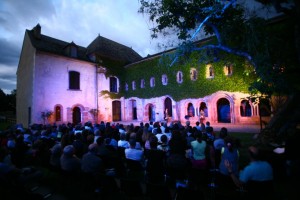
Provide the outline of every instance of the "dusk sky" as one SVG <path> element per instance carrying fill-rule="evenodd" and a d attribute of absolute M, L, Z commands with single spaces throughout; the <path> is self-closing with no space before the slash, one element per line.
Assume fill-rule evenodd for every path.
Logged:
<path fill-rule="evenodd" d="M 152 40 L 150 36 L 152 24 L 147 17 L 137 12 L 140 5 L 138 0 L 0 0 L 0 88 L 9 95 L 12 90 L 16 89 L 16 73 L 20 55 L 25 32 L 26 29 L 30 30 L 39 23 L 41 27 L 42 34 L 61 40 L 68 42 L 73 42 L 80 46 L 87 47 L 99 34 L 102 36 L 132 48 L 143 57 L 149 54 L 154 54 L 166 50 L 158 47 L 158 43 L 165 43 L 157 40 Z"/>
<path fill-rule="evenodd" d="M 73 42 L 80 46 L 87 47 L 99 34 L 102 36 L 132 48 L 143 57 L 162 51 L 157 46 L 158 40 L 151 40 L 150 33 L 151 24 L 146 16 L 138 13 L 139 4 L 139 0 L 0 0 L 0 7 L 0 88 L 6 93 L 10 94 L 11 90 L 16 89 L 16 72 L 18 64 L 25 32 L 26 28 L 30 30 L 39 23 L 41 27 L 42 34 L 68 42 Z"/>

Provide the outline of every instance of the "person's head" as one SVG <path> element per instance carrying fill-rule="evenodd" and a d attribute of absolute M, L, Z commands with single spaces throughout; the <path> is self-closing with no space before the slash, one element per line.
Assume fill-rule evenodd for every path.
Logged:
<path fill-rule="evenodd" d="M 186 126 L 190 126 L 190 121 L 186 121 Z"/>
<path fill-rule="evenodd" d="M 168 140 L 168 137 L 166 135 L 162 135 L 160 138 L 161 142 L 166 144 Z"/>
<path fill-rule="evenodd" d="M 130 138 L 129 140 L 130 148 L 135 148 L 136 144 L 136 139 L 134 138 Z"/>
<path fill-rule="evenodd" d="M 149 138 L 150 148 L 152 149 L 156 149 L 158 144 L 158 138 L 156 136 L 152 136 Z"/>
<path fill-rule="evenodd" d="M 202 132 L 197 130 L 196 130 L 194 134 L 197 141 L 200 142 L 202 141 Z"/>
<path fill-rule="evenodd" d="M 89 145 L 88 148 L 88 149 L 91 153 L 95 153 L 95 155 L 98 151 L 98 145 L 95 143 L 93 143 Z"/>
<path fill-rule="evenodd" d="M 66 156 L 72 156 L 74 154 L 75 150 L 74 146 L 72 145 L 69 145 L 65 146 L 63 150 L 63 154 Z"/>
<path fill-rule="evenodd" d="M 260 152 L 258 148 L 259 147 L 253 146 L 249 146 L 248 150 L 250 157 L 251 160 L 259 160 L 261 159 Z"/>
<path fill-rule="evenodd" d="M 223 127 L 220 129 L 220 133 L 219 134 L 220 138 L 225 138 L 228 134 L 227 128 Z"/>
<path fill-rule="evenodd" d="M 236 139 L 230 136 L 228 136 L 224 138 L 225 144 L 230 151 L 234 149 L 235 147 L 236 149 Z"/>
<path fill-rule="evenodd" d="M 200 122 L 198 120 L 196 123 L 196 126 L 199 126 Z"/>

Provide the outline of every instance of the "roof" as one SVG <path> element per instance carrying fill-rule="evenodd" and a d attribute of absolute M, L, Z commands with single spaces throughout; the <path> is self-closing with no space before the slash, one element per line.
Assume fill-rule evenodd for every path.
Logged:
<path fill-rule="evenodd" d="M 74 45 L 74 42 L 70 43 L 60 40 L 44 35 L 41 34 L 39 38 L 34 36 L 33 30 L 26 30 L 34 47 L 38 50 L 41 51 L 51 53 L 58 55 L 70 57 L 70 56 L 66 54 L 65 49 L 69 44 Z M 86 54 L 87 50 L 85 47 L 83 47 L 76 45 L 77 49 L 77 55 L 76 59 L 92 62 L 91 61 Z"/>
<path fill-rule="evenodd" d="M 88 54 L 91 53 L 96 53 L 106 57 L 111 58 L 122 61 L 126 61 L 126 63 L 130 63 L 135 62 L 142 59 L 142 57 L 136 52 L 131 48 L 116 42 L 108 39 L 99 35 L 98 35 L 93 42 L 90 43 L 87 48 L 88 50 Z"/>
<path fill-rule="evenodd" d="M 66 47 L 71 46 L 75 46 L 77 49 L 77 55 L 76 59 L 91 62 L 93 60 L 89 59 L 89 55 L 94 53 L 104 57 L 107 57 L 114 60 L 123 61 L 128 64 L 143 59 L 140 55 L 131 48 L 98 35 L 94 41 L 90 43 L 88 47 L 84 47 L 76 45 L 73 41 L 71 43 L 60 40 L 41 34 L 40 28 L 39 24 L 31 30 L 26 30 L 27 34 L 28 34 L 33 45 L 37 50 L 67 57 L 72 57 L 66 53 Z"/>

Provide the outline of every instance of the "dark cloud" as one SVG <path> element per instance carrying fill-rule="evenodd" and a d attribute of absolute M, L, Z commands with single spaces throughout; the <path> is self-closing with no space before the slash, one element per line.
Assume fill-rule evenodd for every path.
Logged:
<path fill-rule="evenodd" d="M 13 82 L 17 81 L 16 80 L 16 73 L 12 73 L 2 74 L 0 72 L 0 80 L 3 80 L 1 81 L 6 80 L 8 82 L 12 81 Z"/>
<path fill-rule="evenodd" d="M 19 58 L 20 54 L 20 47 L 18 47 L 12 43 L 11 43 L 6 40 L 2 38 L 0 38 L 0 58 L 0 63 L 6 65 L 17 65 L 18 63 Z"/>
<path fill-rule="evenodd" d="M 0 9 L 0 26 L 1 26 L 7 31 L 14 31 L 17 29 L 22 29 L 24 25 L 29 24 L 35 24 L 39 23 L 36 20 L 43 17 L 43 18 L 47 18 L 53 14 L 54 12 L 55 14 L 55 9 L 52 1 L 38 0 L 5 0 L 1 3 L 4 5 L 4 9 Z"/>

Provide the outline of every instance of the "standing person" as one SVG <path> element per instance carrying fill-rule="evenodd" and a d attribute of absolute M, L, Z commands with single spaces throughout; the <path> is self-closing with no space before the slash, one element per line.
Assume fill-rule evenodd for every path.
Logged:
<path fill-rule="evenodd" d="M 250 163 L 240 172 L 238 177 L 233 171 L 233 166 L 229 160 L 224 160 L 224 164 L 228 171 L 228 173 L 231 177 L 236 186 L 241 187 L 245 187 L 248 192 L 246 196 L 248 200 L 249 199 L 271 199 L 273 190 L 273 168 L 268 162 L 261 159 L 261 154 L 259 148 L 255 146 L 250 146 L 248 149 L 250 159 Z"/>
<path fill-rule="evenodd" d="M 207 146 L 206 141 L 202 139 L 202 134 L 201 132 L 197 130 L 195 134 L 196 140 L 192 141 L 191 144 L 192 157 L 191 159 L 192 167 L 196 169 L 203 169 L 201 170 L 207 169 L 207 165 L 206 152 Z"/>
<path fill-rule="evenodd" d="M 225 144 L 225 140 L 223 140 L 227 137 L 228 133 L 227 128 L 223 127 L 222 127 L 219 134 L 219 137 L 215 139 L 213 145 L 214 143 L 215 154 L 215 158 L 216 166 L 219 166 L 221 158 L 221 149 L 226 146 Z"/>
<path fill-rule="evenodd" d="M 231 166 L 231 170 L 230 173 L 232 173 L 236 176 L 240 175 L 239 174 L 239 151 L 236 144 L 235 140 L 233 137 L 227 136 L 224 140 L 225 146 L 221 148 L 221 153 L 220 151 L 221 159 L 219 166 L 218 164 L 219 170 L 219 184 L 228 189 L 232 189 L 232 190 L 236 189 L 236 187 L 232 181 L 229 173 L 228 170 L 225 165 L 225 160 L 230 162 Z"/>

